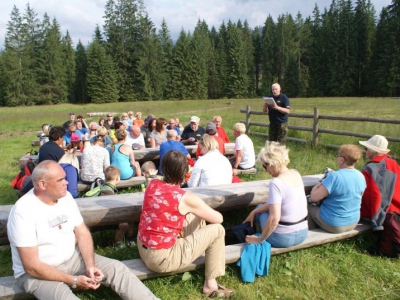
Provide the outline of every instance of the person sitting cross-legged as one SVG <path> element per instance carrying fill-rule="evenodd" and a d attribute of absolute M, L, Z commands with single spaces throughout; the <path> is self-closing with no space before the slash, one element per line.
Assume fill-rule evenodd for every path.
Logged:
<path fill-rule="evenodd" d="M 179 151 L 173 149 L 165 155 L 162 162 L 163 181 L 153 179 L 146 188 L 139 225 L 137 242 L 139 253 L 146 266 L 152 271 L 160 273 L 172 272 L 183 268 L 189 265 L 197 258 L 205 253 L 205 279 L 202 290 L 204 296 L 222 297 L 226 298 L 234 292 L 218 284 L 216 278 L 225 274 L 225 231 L 221 224 L 224 219 L 221 214 L 210 207 L 200 198 L 194 194 L 179 187 L 183 182 L 188 169 L 187 157 Z M 206 226 L 206 222 L 211 223 Z"/>
<path fill-rule="evenodd" d="M 33 172 L 32 177 L 34 188 L 17 201 L 11 210 L 8 220 L 7 227 L 8 238 L 10 242 L 15 284 L 38 299 L 79 299 L 73 293 L 74 289 L 89 290 L 96 290 L 101 284 L 110 287 L 123 299 L 158 299 L 155 295 L 140 281 L 128 267 L 121 262 L 95 254 L 91 235 L 83 220 L 76 202 L 67 190 L 67 182 L 62 167 L 53 161 L 44 161 L 36 166 Z"/>

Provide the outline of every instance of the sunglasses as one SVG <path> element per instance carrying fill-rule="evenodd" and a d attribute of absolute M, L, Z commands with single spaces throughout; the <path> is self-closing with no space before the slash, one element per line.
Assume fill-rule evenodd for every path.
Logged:
<path fill-rule="evenodd" d="M 369 149 L 365 147 L 364 149 L 366 153 Z"/>
<path fill-rule="evenodd" d="M 337 157 L 344 157 L 339 153 L 337 153 Z"/>
<path fill-rule="evenodd" d="M 265 170 L 267 170 L 267 167 L 271 164 L 267 163 L 265 163 L 263 164 L 262 165 Z"/>

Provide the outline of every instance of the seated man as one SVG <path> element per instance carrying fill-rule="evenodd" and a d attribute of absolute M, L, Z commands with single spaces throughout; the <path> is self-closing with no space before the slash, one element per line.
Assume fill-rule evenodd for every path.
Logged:
<path fill-rule="evenodd" d="M 221 126 L 222 124 L 222 120 L 221 116 L 214 116 L 213 119 L 213 121 L 216 126 L 217 132 L 217 136 L 221 138 L 224 142 L 225 143 L 230 143 L 230 141 L 228 136 L 226 133 L 225 129 Z"/>
<path fill-rule="evenodd" d="M 145 120 L 143 125 L 140 128 L 140 129 L 145 141 L 145 147 L 147 148 L 151 148 L 150 137 L 151 139 L 151 133 L 149 129 L 149 121 L 147 120 Z"/>
<path fill-rule="evenodd" d="M 234 152 L 234 156 L 230 158 L 233 170 L 233 174 L 237 176 L 237 169 L 249 169 L 254 167 L 255 163 L 255 155 L 253 143 L 251 139 L 245 134 L 245 124 L 241 123 L 236 123 L 233 128 L 233 133 L 236 138 Z"/>
<path fill-rule="evenodd" d="M 184 145 L 180 142 L 177 141 L 177 134 L 176 130 L 172 129 L 167 131 L 167 141 L 161 144 L 160 146 L 160 150 L 159 154 L 160 160 L 159 169 L 158 167 L 159 174 L 162 174 L 161 167 L 162 160 L 165 155 L 168 151 L 175 150 L 177 150 L 184 154 L 187 158 L 191 158 L 191 157 Z"/>
<path fill-rule="evenodd" d="M 68 126 L 70 122 L 74 122 L 75 120 L 75 113 L 71 112 L 69 114 L 69 120 L 67 120 L 67 121 L 63 123 L 62 127 L 66 130 L 68 129 Z"/>
<path fill-rule="evenodd" d="M 17 283 L 23 290 L 39 299 L 76 299 L 71 289 L 79 288 L 83 290 L 91 289 L 95 290 L 102 284 L 110 286 L 124 299 L 157 299 L 123 263 L 95 254 L 91 235 L 85 224 L 75 201 L 67 190 L 67 182 L 62 167 L 53 161 L 46 161 L 37 165 L 32 175 L 34 188 L 16 202 L 10 213 L 7 225 L 8 235 L 11 247 L 14 275 Z"/>
<path fill-rule="evenodd" d="M 62 147 L 63 147 L 63 137 L 65 134 L 65 130 L 63 127 L 59 126 L 54 126 L 50 129 L 49 134 L 49 141 L 43 144 L 44 145 L 40 147 L 38 159 L 39 163 L 45 160 L 52 160 L 56 162 L 58 162 L 65 153 Z"/>
<path fill-rule="evenodd" d="M 362 170 L 367 186 L 362 197 L 361 208 L 361 219 L 370 219 L 374 230 L 383 230 L 382 225 L 385 219 L 386 213 L 393 211 L 400 213 L 400 168 L 396 161 L 386 154 L 391 150 L 387 149 L 388 143 L 387 139 L 380 135 L 375 135 L 367 141 L 358 142 L 365 147 L 366 158 L 369 160 Z"/>
<path fill-rule="evenodd" d="M 63 138 L 63 148 L 66 148 L 71 142 L 71 135 L 74 133 L 78 134 L 81 140 L 82 138 L 82 134 L 78 129 L 77 131 L 75 122 L 70 122 L 68 125 L 68 129 L 66 132 L 66 133 Z"/>
<path fill-rule="evenodd" d="M 181 134 L 179 126 L 176 126 L 176 123 L 175 118 L 171 118 L 169 121 L 168 125 L 167 125 L 166 129 L 169 130 L 173 129 L 176 130 L 178 138 L 180 139 L 180 134 Z"/>
<path fill-rule="evenodd" d="M 145 141 L 143 135 L 140 130 L 140 127 L 136 125 L 132 125 L 125 141 L 125 145 L 132 147 L 132 149 L 136 150 L 145 148 Z"/>
<path fill-rule="evenodd" d="M 199 126 L 200 118 L 196 116 L 192 116 L 190 119 L 190 124 L 189 124 L 185 127 L 181 136 L 181 142 L 185 145 L 197 145 L 199 140 L 205 132 L 204 128 L 203 128 Z"/>

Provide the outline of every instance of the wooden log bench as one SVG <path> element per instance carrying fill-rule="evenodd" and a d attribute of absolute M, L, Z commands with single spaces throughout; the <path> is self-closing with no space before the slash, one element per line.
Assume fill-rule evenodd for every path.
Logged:
<path fill-rule="evenodd" d="M 147 161 L 151 161 L 159 159 L 159 148 L 144 148 L 146 149 L 134 150 L 135 159 L 141 163 Z M 34 160 L 38 159 L 38 155 L 24 155 L 19 159 L 18 163 L 21 168 L 25 165 L 29 158 L 31 158 Z M 228 155 L 232 155 L 234 151 L 234 143 L 225 143 L 225 154 Z M 188 145 L 184 147 L 188 150 L 188 151 L 191 156 L 194 157 L 198 146 L 196 145 Z M 78 152 L 77 155 L 79 162 L 81 159 L 82 153 Z"/>
<path fill-rule="evenodd" d="M 76 199 L 79 208 L 85 223 L 89 228 L 106 225 L 116 224 L 124 222 L 138 222 L 140 217 L 143 200 L 143 192 L 133 193 L 110 195 L 100 197 L 80 198 Z M 270 180 L 263 180 L 259 181 L 254 181 L 223 185 L 204 187 L 187 188 L 187 189 L 202 198 L 204 202 L 213 208 L 219 211 L 227 211 L 235 209 L 239 209 L 264 203 L 268 197 L 269 192 L 268 185 Z M 7 235 L 7 221 L 12 205 L 4 205 L 0 207 L 0 245 L 8 244 Z M 312 187 L 322 178 L 323 174 L 302 176 L 306 194 L 310 193 Z"/>
<path fill-rule="evenodd" d="M 351 231 L 337 234 L 328 233 L 319 228 L 309 230 L 309 233 L 305 241 L 301 244 L 286 248 L 271 248 L 271 255 L 276 255 L 302 249 L 304 249 L 337 241 L 348 239 L 363 233 L 371 231 L 371 225 L 364 223 L 359 223 L 355 229 Z M 122 261 L 138 278 L 142 280 L 160 277 L 194 270 L 204 268 L 205 262 L 205 257 L 201 256 L 192 263 L 186 267 L 170 273 L 156 273 L 148 269 L 140 258 Z M 24 299 L 33 298 L 27 294 L 14 283 L 14 276 L 10 276 L 0 278 L 0 299 Z M 246 244 L 242 244 L 230 245 L 225 247 L 225 264 L 231 264 L 237 262 Z"/>
<path fill-rule="evenodd" d="M 248 175 L 251 174 L 255 174 L 257 173 L 257 169 L 255 168 L 252 168 L 248 169 L 243 169 L 245 170 L 240 169 L 236 169 L 236 175 L 240 175 L 244 174 Z"/>
<path fill-rule="evenodd" d="M 117 189 L 121 188 L 125 188 L 135 186 L 141 185 L 141 184 L 145 183 L 146 179 L 144 176 L 139 176 L 137 177 L 132 177 L 129 179 L 125 180 L 121 180 L 117 185 Z M 78 183 L 78 191 L 89 191 L 91 186 L 91 184 L 89 184 L 85 183 L 80 180 Z"/>

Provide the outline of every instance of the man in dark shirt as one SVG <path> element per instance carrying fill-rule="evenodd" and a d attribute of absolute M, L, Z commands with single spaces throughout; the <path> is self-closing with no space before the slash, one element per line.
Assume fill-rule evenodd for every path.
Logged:
<path fill-rule="evenodd" d="M 65 153 L 62 147 L 63 140 L 63 136 L 64 136 L 66 132 L 64 128 L 59 126 L 53 126 L 50 131 L 49 134 L 49 141 L 42 146 L 39 151 L 39 157 L 38 159 L 39 163 L 45 160 L 52 160 L 58 162 L 60 159 L 64 154 Z"/>
<path fill-rule="evenodd" d="M 185 127 L 181 136 L 181 142 L 185 145 L 196 145 L 199 143 L 198 142 L 205 132 L 204 128 L 200 127 L 199 124 L 200 120 L 201 119 L 196 116 L 192 116 L 190 119 L 190 124 L 189 124 Z"/>
<path fill-rule="evenodd" d="M 64 122 L 62 127 L 63 127 L 66 131 L 70 122 L 74 122 L 75 120 L 75 114 L 74 112 L 70 112 L 69 115 L 69 120 L 65 122 Z"/>
<path fill-rule="evenodd" d="M 272 93 L 273 94 L 268 97 L 272 97 L 275 101 L 275 105 L 270 106 L 266 103 L 264 104 L 263 111 L 268 113 L 270 122 L 269 127 L 269 135 L 268 140 L 278 142 L 283 145 L 286 143 L 286 139 L 288 130 L 288 115 L 290 112 L 290 103 L 288 98 L 285 94 L 281 93 L 281 88 L 278 83 L 274 83 L 271 87 Z"/>

